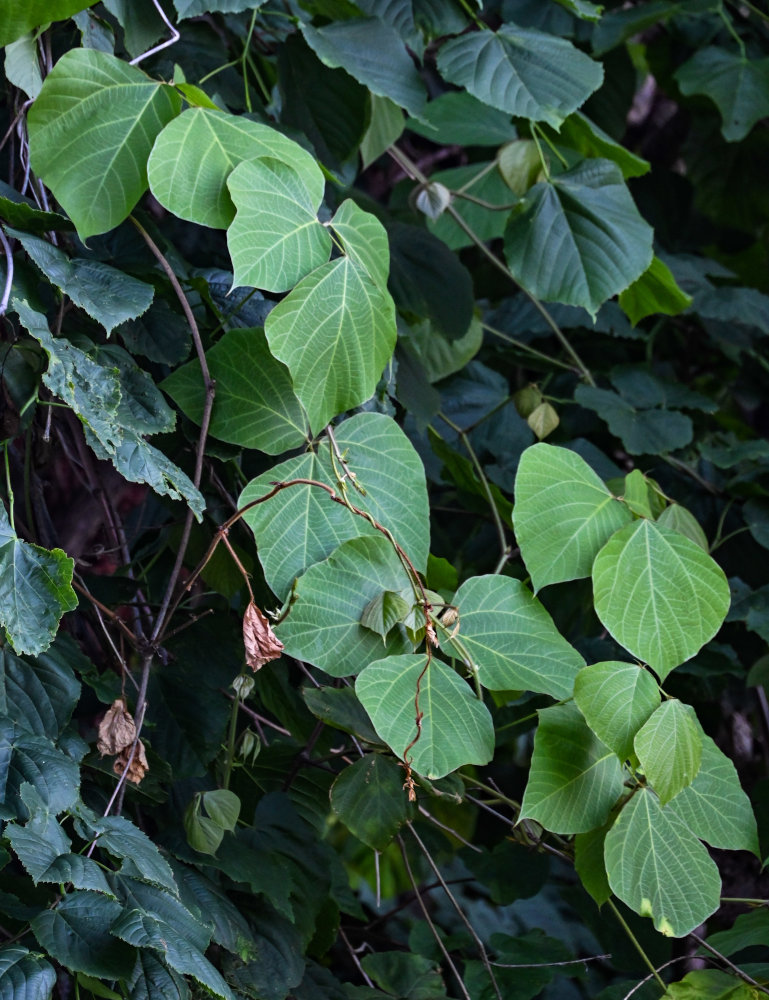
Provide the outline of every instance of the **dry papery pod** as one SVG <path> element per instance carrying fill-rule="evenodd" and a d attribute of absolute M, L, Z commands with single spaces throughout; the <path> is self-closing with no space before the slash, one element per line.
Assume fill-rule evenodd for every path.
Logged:
<path fill-rule="evenodd" d="M 266 616 L 252 601 L 248 606 L 245 613 L 243 623 L 243 634 L 247 664 L 255 671 L 272 660 L 279 658 L 284 648 L 283 643 L 276 637 Z"/>

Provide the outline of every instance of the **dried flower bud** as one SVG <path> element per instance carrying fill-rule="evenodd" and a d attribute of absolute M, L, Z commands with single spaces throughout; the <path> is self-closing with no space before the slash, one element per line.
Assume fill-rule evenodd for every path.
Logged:
<path fill-rule="evenodd" d="M 145 748 L 141 740 L 138 740 L 132 760 L 130 746 L 123 749 L 113 764 L 113 772 L 117 775 L 122 775 L 128 764 L 126 780 L 138 785 L 149 769 Z"/>
<path fill-rule="evenodd" d="M 284 645 L 275 635 L 265 615 L 254 603 L 250 602 L 246 611 L 243 622 L 243 633 L 247 664 L 255 671 L 259 669 L 266 663 L 278 658 L 284 649 Z"/>
<path fill-rule="evenodd" d="M 119 754 L 125 749 L 131 747 L 136 737 L 136 728 L 133 717 L 127 710 L 126 701 L 122 698 L 117 698 L 104 715 L 98 729 L 98 735 L 97 748 L 101 756 Z"/>

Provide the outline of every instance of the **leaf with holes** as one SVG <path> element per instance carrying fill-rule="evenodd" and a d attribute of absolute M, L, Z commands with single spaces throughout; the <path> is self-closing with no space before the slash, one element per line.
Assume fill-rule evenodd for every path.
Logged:
<path fill-rule="evenodd" d="M 648 663 L 663 680 L 673 668 L 692 657 L 720 628 L 730 604 L 729 587 L 724 573 L 711 557 L 690 539 L 657 523 L 642 519 L 626 526 L 615 533 L 597 555 L 593 568 L 594 598 L 596 613 L 613 637 L 635 656 Z"/>
<path fill-rule="evenodd" d="M 377 732 L 399 758 L 405 753 L 414 770 L 430 779 L 438 779 L 466 764 L 485 764 L 493 756 L 494 732 L 491 716 L 482 702 L 475 698 L 469 686 L 446 663 L 433 659 L 422 676 L 426 661 L 424 654 L 389 656 L 371 663 L 358 676 L 355 687 L 358 697 L 371 718 Z M 407 748 L 417 735 L 415 700 L 419 675 L 419 711 L 422 717 L 419 737 L 407 752 Z"/>
<path fill-rule="evenodd" d="M 28 117 L 31 165 L 74 221 L 81 239 L 108 231 L 125 219 L 148 186 L 146 164 L 155 139 L 165 125 L 179 113 L 182 98 L 170 87 L 155 82 L 138 69 L 109 54 L 92 49 L 80 48 L 65 52 L 48 75 Z"/>

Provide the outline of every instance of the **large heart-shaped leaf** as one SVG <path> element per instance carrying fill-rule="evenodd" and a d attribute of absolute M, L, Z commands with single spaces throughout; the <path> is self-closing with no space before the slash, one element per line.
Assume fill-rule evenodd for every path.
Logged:
<path fill-rule="evenodd" d="M 549 830 L 564 834 L 585 832 L 602 826 L 623 789 L 623 772 L 619 759 L 589 729 L 575 704 L 571 702 L 539 711 L 539 723 L 535 737 L 531 768 L 519 819 L 532 818 Z"/>
<path fill-rule="evenodd" d="M 180 112 L 181 98 L 171 87 L 154 82 L 140 70 L 105 52 L 79 47 L 64 54 L 47 77 L 28 117 L 31 165 L 75 222 L 81 240 L 113 228 L 125 219 L 147 187 L 147 160 L 156 137 L 167 123 Z"/>
<path fill-rule="evenodd" d="M 538 299 L 585 307 L 594 317 L 602 303 L 627 287 L 648 268 L 652 260 L 652 230 L 638 212 L 617 165 L 607 160 L 591 159 L 550 180 L 536 184 L 513 209 L 505 234 L 505 256 L 514 277 Z"/>
<path fill-rule="evenodd" d="M 295 142 L 269 126 L 220 111 L 203 108 L 190 108 L 165 127 L 156 140 L 148 164 L 148 178 L 153 195 L 170 211 L 181 218 L 214 228 L 228 228 L 235 215 L 235 209 L 227 189 L 227 178 L 239 163 L 261 157 L 273 157 L 292 167 L 304 176 L 320 172 L 311 155 Z"/>
<path fill-rule="evenodd" d="M 365 493 L 361 493 L 348 484 L 348 496 L 354 505 L 366 511 L 390 531 L 420 573 L 426 568 L 429 545 L 429 516 L 425 475 L 421 460 L 406 436 L 394 421 L 382 414 L 362 413 L 349 418 L 336 429 L 335 439 L 349 469 Z M 321 488 L 300 484 L 283 491 L 276 497 L 247 511 L 244 517 L 256 536 L 259 557 L 269 586 L 283 600 L 294 580 L 312 565 L 324 559 L 344 541 L 358 536 L 376 534 L 376 530 L 366 520 L 333 501 Z M 269 493 L 274 482 L 313 478 L 339 491 L 333 465 L 342 473 L 338 461 L 332 461 L 330 442 L 313 452 L 289 459 L 259 476 L 248 485 L 239 498 L 240 507 Z"/>
<path fill-rule="evenodd" d="M 656 709 L 635 736 L 634 748 L 648 781 L 657 794 L 663 806 L 691 784 L 699 772 L 702 755 L 702 737 L 694 710 L 677 699 L 669 699 Z"/>
<path fill-rule="evenodd" d="M 525 690 L 548 694 L 558 699 L 571 697 L 576 674 L 584 664 L 583 658 L 558 632 L 546 610 L 521 582 L 512 578 L 499 576 L 472 577 L 461 585 L 452 602 L 459 610 L 459 629 L 455 641 L 441 638 L 442 645 L 453 646 L 460 657 L 469 653 L 481 684 L 492 690 Z"/>
<path fill-rule="evenodd" d="M 297 396 L 307 412 L 312 430 L 317 433 L 335 416 L 366 401 L 372 394 L 395 345 L 396 335 L 394 308 L 390 295 L 375 285 L 366 271 L 346 256 L 323 265 L 304 278 L 270 313 L 264 326 L 271 352 L 289 368 Z"/>
<path fill-rule="evenodd" d="M 331 237 L 316 217 L 323 197 L 324 179 L 318 166 L 300 173 L 292 166 L 272 157 L 241 162 L 228 177 L 227 186 L 237 210 L 235 218 L 228 230 L 227 241 L 234 268 L 234 285 L 251 286 L 274 292 L 283 292 L 293 287 L 304 276 L 327 261 L 331 250 Z"/>
<path fill-rule="evenodd" d="M 597 555 L 593 569 L 594 601 L 597 614 L 614 638 L 633 654 L 648 663 L 662 679 L 676 666 L 693 656 L 719 629 L 726 615 L 730 601 L 729 587 L 723 571 L 701 547 L 682 534 L 642 518 L 616 532 Z"/>
<path fill-rule="evenodd" d="M 692 931 L 719 907 L 721 883 L 717 867 L 702 844 L 690 831 L 671 808 L 663 809 L 653 791 L 642 787 L 623 808 L 613 827 L 606 836 L 604 853 L 609 883 L 613 892 L 637 913 L 653 918 L 656 929 L 667 936 L 683 937 Z"/>
<path fill-rule="evenodd" d="M 94 4 L 97 0 L 4 0 L 2 21 L 0 23 L 0 47 L 5 47 L 37 26 L 46 25 L 51 22 L 68 18 L 72 15 Z"/>
<path fill-rule="evenodd" d="M 651 674 L 636 665 L 617 661 L 607 661 L 590 665 L 582 669 L 577 676 L 574 687 L 574 698 L 587 723 L 600 740 L 613 750 L 621 760 L 626 760 L 633 751 L 634 736 L 660 703 L 659 689 Z"/>
<path fill-rule="evenodd" d="M 18 538 L 13 529 L 4 508 L 0 503 L 0 622 L 14 649 L 20 653 L 39 654 L 49 646 L 56 634 L 62 614 L 77 607 L 77 599 L 71 585 L 74 561 L 60 549 L 47 550 Z"/>
<path fill-rule="evenodd" d="M 284 622 L 276 627 L 276 633 L 284 644 L 286 653 L 317 666 L 336 677 L 355 674 L 384 653 L 402 653 L 413 648 L 402 628 L 393 629 L 385 639 L 360 624 L 362 614 L 368 603 L 384 590 L 403 591 L 410 587 L 407 575 L 394 549 L 386 539 L 378 536 L 355 538 L 342 544 L 324 561 L 311 566 L 296 584 L 296 600 Z"/>
<path fill-rule="evenodd" d="M 615 499 L 604 483 L 579 455 L 566 449 L 540 443 L 523 451 L 516 476 L 513 521 L 518 545 L 536 591 L 549 584 L 576 579 L 590 575 L 595 557 L 608 539 L 632 518 L 629 509 Z"/>
<path fill-rule="evenodd" d="M 205 355 L 211 376 L 216 381 L 216 392 L 209 431 L 217 439 L 275 455 L 297 447 L 307 438 L 308 429 L 305 415 L 293 392 L 290 376 L 285 367 L 271 355 L 263 331 L 259 329 L 235 329 L 224 335 Z M 161 385 L 190 419 L 200 424 L 204 410 L 205 392 L 199 361 L 196 359 L 176 369 Z"/>
<path fill-rule="evenodd" d="M 386 657 L 369 664 L 356 680 L 356 693 L 371 718 L 377 732 L 398 757 L 405 757 L 416 771 L 431 779 L 438 779 L 465 764 L 485 764 L 493 756 L 494 736 L 492 719 L 487 709 L 473 694 L 469 686 L 447 664 L 434 659 L 423 673 L 426 663 L 424 653 Z M 421 728 L 415 744 L 406 750 L 417 735 L 416 712 L 417 683 L 420 676 L 418 705 L 421 716 Z"/>
<path fill-rule="evenodd" d="M 603 81 L 603 71 L 601 65 L 572 45 L 568 40 L 534 30 L 521 28 L 508 22 L 496 32 L 481 31 L 464 34 L 444 44 L 438 53 L 438 68 L 446 80 L 464 88 L 484 103 L 519 117 L 545 122 L 557 128 L 565 118 L 583 104 Z"/>
<path fill-rule="evenodd" d="M 749 59 L 745 51 L 728 50 L 713 45 L 700 50 L 677 70 L 675 78 L 683 95 L 705 94 L 717 105 L 722 119 L 722 134 L 727 141 L 736 142 L 744 139 L 758 121 L 769 114 L 769 58 Z"/>
<path fill-rule="evenodd" d="M 717 848 L 732 850 L 746 850 L 759 855 L 756 821 L 749 798 L 743 790 L 734 764 L 716 745 L 710 737 L 702 733 L 702 754 L 699 772 L 693 782 L 681 791 L 669 805 L 666 811 L 675 813 L 696 836 Z"/>

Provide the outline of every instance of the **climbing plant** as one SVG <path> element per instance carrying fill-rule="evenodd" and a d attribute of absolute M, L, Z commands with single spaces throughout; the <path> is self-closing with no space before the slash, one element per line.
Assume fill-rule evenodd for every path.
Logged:
<path fill-rule="evenodd" d="M 769 992 L 769 919 L 760 864 L 767 853 L 769 448 L 767 433 L 769 15 L 746 0 L 590 4 L 587 0 L 101 0 L 6 0 L 0 27 L 4 58 L 0 157 L 2 506 L 0 516 L 0 995 L 9 998 L 413 998 L 750 998 Z"/>

